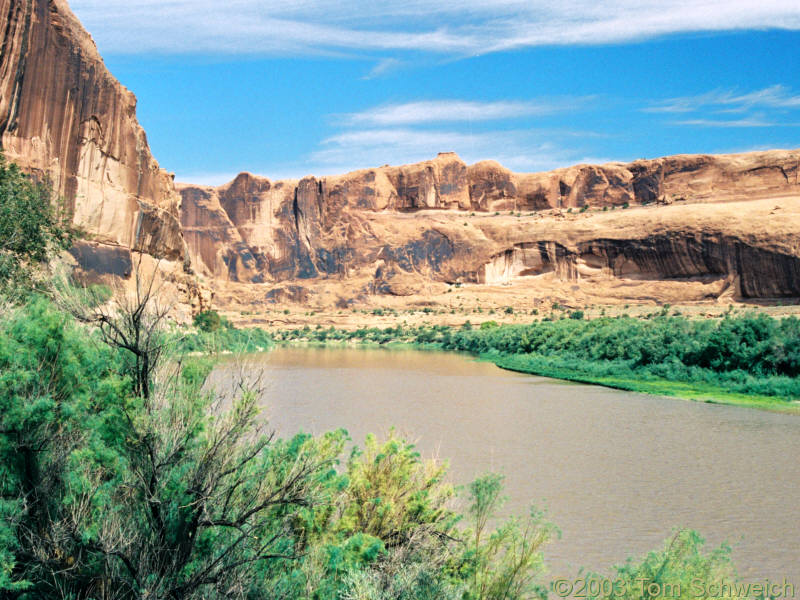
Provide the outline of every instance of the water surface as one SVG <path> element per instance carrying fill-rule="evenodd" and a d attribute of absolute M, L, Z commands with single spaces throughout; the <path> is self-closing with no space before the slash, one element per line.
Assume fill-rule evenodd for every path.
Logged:
<path fill-rule="evenodd" d="M 800 418 L 735 407 L 701 404 L 569 383 L 503 371 L 492 365 L 454 354 L 402 350 L 287 347 L 246 359 L 248 372 L 262 370 L 266 388 L 263 398 L 272 426 L 283 435 L 346 428 L 357 443 L 369 432 L 384 433 L 392 426 L 414 438 L 423 454 L 448 458 L 455 483 L 463 484 L 489 469 L 505 474 L 509 510 L 521 514 L 532 502 L 548 507 L 550 518 L 561 528 L 563 536 L 545 551 L 553 575 L 572 575 L 579 566 L 606 572 L 609 566 L 658 547 L 676 525 L 697 529 L 712 543 L 730 542 L 742 578 L 784 580 L 800 584 Z M 223 363 L 214 375 L 225 380 L 233 375 L 233 364 Z"/>

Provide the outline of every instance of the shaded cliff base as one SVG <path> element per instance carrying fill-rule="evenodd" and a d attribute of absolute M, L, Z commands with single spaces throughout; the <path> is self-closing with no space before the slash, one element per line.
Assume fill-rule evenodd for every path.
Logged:
<path fill-rule="evenodd" d="M 159 259 L 147 254 L 132 251 L 125 246 L 82 240 L 73 247 L 65 258 L 73 280 L 82 285 L 106 285 L 118 296 L 133 295 L 136 290 L 136 272 L 144 285 L 153 285 L 159 305 L 170 307 L 170 317 L 178 324 L 190 324 L 194 315 L 211 307 L 213 293 L 199 283 L 196 277 L 186 269 L 185 263 L 164 259 Z"/>

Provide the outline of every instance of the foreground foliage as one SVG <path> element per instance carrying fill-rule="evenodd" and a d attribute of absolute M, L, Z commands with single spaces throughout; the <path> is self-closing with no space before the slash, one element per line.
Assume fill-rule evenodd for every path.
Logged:
<path fill-rule="evenodd" d="M 403 599 L 522 600 L 548 596 L 543 549 L 558 532 L 539 510 L 504 522 L 497 518 L 503 502 L 501 476 L 487 474 L 466 487 L 459 507 L 457 491 L 448 483 L 446 465 L 422 458 L 412 444 L 392 433 L 384 441 L 370 436 L 343 461 L 347 435 L 342 431 L 280 439 L 268 433 L 258 411 L 259 389 L 241 380 L 233 394 L 216 392 L 206 384 L 211 365 L 206 359 L 164 360 L 148 381 L 149 396 L 142 395 L 129 349 L 106 342 L 101 329 L 86 329 L 40 297 L 0 318 L 0 596 L 9 599 L 180 599 L 249 598 L 390 600 Z M 714 564 L 728 564 L 725 552 L 700 556 Z M 706 574 L 713 579 L 723 571 L 711 569 Z"/>
<path fill-rule="evenodd" d="M 153 383 L 150 398 L 134 395 L 130 376 L 126 376 L 124 358 L 97 340 L 90 338 L 40 300 L 5 323 L 0 351 L 2 412 L 3 552 L 3 587 L 26 598 L 228 598 L 247 591 L 259 581 L 257 574 L 278 557 L 295 557 L 292 520 L 301 508 L 314 505 L 332 472 L 332 462 L 341 449 L 341 436 L 331 435 L 316 440 L 304 435 L 287 441 L 273 439 L 257 424 L 256 396 L 248 390 L 236 398 L 221 398 L 202 391 L 203 368 L 184 368 Z M 221 411 L 223 401 L 231 407 Z"/>
<path fill-rule="evenodd" d="M 663 550 L 651 552 L 639 562 L 631 560 L 615 568 L 616 573 L 610 578 L 599 576 L 589 578 L 597 582 L 587 596 L 593 600 L 641 600 L 645 598 L 668 598 L 676 600 L 704 600 L 722 597 L 735 600 L 747 597 L 744 592 L 749 586 L 736 586 L 737 574 L 730 560 L 729 549 L 724 546 L 705 554 L 703 550 L 704 542 L 696 532 L 683 530 L 677 532 L 666 544 Z M 723 583 L 729 587 L 722 588 Z"/>

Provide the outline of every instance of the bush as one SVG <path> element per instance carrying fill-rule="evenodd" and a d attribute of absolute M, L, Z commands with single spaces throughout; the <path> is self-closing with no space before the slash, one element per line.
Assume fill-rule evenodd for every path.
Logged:
<path fill-rule="evenodd" d="M 223 319 L 216 311 L 210 310 L 209 310 L 198 313 L 193 320 L 194 326 L 204 332 L 208 333 L 217 331 L 223 327 Z"/>
<path fill-rule="evenodd" d="M 570 312 L 569 319 L 554 321 L 548 319 L 528 325 L 504 325 L 496 328 L 457 332 L 444 347 L 452 350 L 527 356 L 533 373 L 569 368 L 577 373 L 596 374 L 610 368 L 615 377 L 631 380 L 658 377 L 670 380 L 716 385 L 733 392 L 795 398 L 800 396 L 800 319 L 793 317 L 777 320 L 764 315 L 727 316 L 719 321 L 694 321 L 680 316 L 659 314 L 647 320 L 625 317 L 586 320 L 583 311 Z"/>
<path fill-rule="evenodd" d="M 727 584 L 730 593 L 725 593 L 725 598 L 736 599 L 745 597 L 734 584 L 738 579 L 730 559 L 730 549 L 725 546 L 707 552 L 703 551 L 704 541 L 697 533 L 689 530 L 681 530 L 667 541 L 663 550 L 650 553 L 639 562 L 628 559 L 626 564 L 616 567 L 616 574 L 610 578 L 590 575 L 587 579 L 595 579 L 597 584 L 590 587 L 601 592 L 588 596 L 593 600 L 640 600 L 644 598 L 654 598 L 681 600 L 708 600 L 721 595 L 711 590 L 720 590 L 723 583 Z"/>
<path fill-rule="evenodd" d="M 7 162 L 0 152 L 0 293 L 18 296 L 33 287 L 37 268 L 46 263 L 51 256 L 71 247 L 78 232 L 71 226 L 71 218 L 54 199 L 52 188 L 45 182 L 38 182 L 22 172 L 17 165 Z"/>
<path fill-rule="evenodd" d="M 228 598 L 230 589 L 242 589 L 264 598 L 261 577 L 279 564 L 278 556 L 293 557 L 298 543 L 290 523 L 307 507 L 315 505 L 330 479 L 332 460 L 341 452 L 344 436 L 338 433 L 315 440 L 303 435 L 284 442 L 265 434 L 257 421 L 257 394 L 247 388 L 238 398 L 220 397 L 203 389 L 209 366 L 193 362 L 171 375 L 169 370 L 154 381 L 149 397 L 135 396 L 128 367 L 115 350 L 100 343 L 40 299 L 5 320 L 0 327 L 0 480 L 3 494 L 0 510 L 0 595 L 19 598 L 97 597 L 101 589 L 119 591 L 118 598 Z"/>

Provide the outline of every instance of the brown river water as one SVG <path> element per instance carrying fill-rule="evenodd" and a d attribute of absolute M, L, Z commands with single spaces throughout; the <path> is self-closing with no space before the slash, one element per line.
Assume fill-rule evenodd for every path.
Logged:
<path fill-rule="evenodd" d="M 523 514 L 531 503 L 548 508 L 549 517 L 562 531 L 561 539 L 548 545 L 545 553 L 552 576 L 573 576 L 580 567 L 607 573 L 612 565 L 660 547 L 676 526 L 698 530 L 711 544 L 730 543 L 740 576 L 746 580 L 792 581 L 800 593 L 800 417 L 637 394 L 508 372 L 461 355 L 407 350 L 287 347 L 244 359 L 247 373 L 262 372 L 264 406 L 272 427 L 285 437 L 301 431 L 317 434 L 344 427 L 358 445 L 367 433 L 386 433 L 392 426 L 416 441 L 423 455 L 448 459 L 453 481 L 463 485 L 489 469 L 506 475 L 507 512 Z M 215 370 L 215 381 L 229 379 L 238 368 L 226 360 Z"/>

